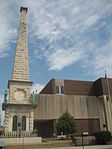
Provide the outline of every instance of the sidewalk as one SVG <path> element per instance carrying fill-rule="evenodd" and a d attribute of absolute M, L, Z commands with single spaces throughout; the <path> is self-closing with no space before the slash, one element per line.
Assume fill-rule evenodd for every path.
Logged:
<path fill-rule="evenodd" d="M 79 146 L 72 146 L 72 144 L 71 140 L 46 140 L 48 139 L 44 140 L 41 144 L 29 145 L 24 145 L 23 147 L 23 143 L 19 145 L 5 146 L 5 148 L 3 149 L 112 149 L 112 144 L 110 145 L 97 145 L 83 146 L 85 147 Z"/>
<path fill-rule="evenodd" d="M 95 145 L 93 146 L 84 146 L 84 148 L 81 146 L 77 147 L 77 146 L 72 147 L 74 146 L 70 147 L 51 147 L 47 146 L 45 147 L 39 146 L 41 147 L 37 146 L 23 146 L 25 147 L 21 146 L 12 146 L 14 147 L 8 146 L 3 149 L 24 149 L 22 148 L 27 149 L 112 149 L 112 145 Z"/>
<path fill-rule="evenodd" d="M 84 146 L 84 148 L 82 146 L 78 147 L 69 147 L 71 148 L 65 147 L 63 148 L 63 147 L 59 149 L 73 149 L 73 148 L 76 149 L 112 149 L 112 145 L 94 145 L 92 146 Z"/>
<path fill-rule="evenodd" d="M 112 149 L 112 145 L 95 145 L 93 146 L 84 146 L 84 148 L 82 146 L 78 147 L 77 146 L 75 147 L 76 146 L 72 147 L 58 147 L 54 148 L 54 147 L 49 149 L 111 149 Z M 48 149 L 50 148 L 36 148 L 39 149 Z"/>

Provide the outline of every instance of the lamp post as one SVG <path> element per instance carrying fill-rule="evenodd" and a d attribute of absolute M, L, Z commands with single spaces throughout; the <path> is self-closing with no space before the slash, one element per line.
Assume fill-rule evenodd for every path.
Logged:
<path fill-rule="evenodd" d="M 22 149 L 24 149 L 24 133 L 22 133 L 21 124 L 19 121 L 18 126 L 19 134 L 19 138 L 23 139 L 22 140 Z"/>
<path fill-rule="evenodd" d="M 24 134 L 22 132 L 22 149 L 24 149 Z"/>
<path fill-rule="evenodd" d="M 82 149 L 84 149 L 84 144 L 83 133 L 82 129 L 81 127 L 81 131 L 82 141 Z"/>
<path fill-rule="evenodd" d="M 81 130 L 82 142 L 82 149 L 84 149 L 84 136 L 88 136 L 89 133 L 86 131 L 82 131 L 82 128 Z"/>

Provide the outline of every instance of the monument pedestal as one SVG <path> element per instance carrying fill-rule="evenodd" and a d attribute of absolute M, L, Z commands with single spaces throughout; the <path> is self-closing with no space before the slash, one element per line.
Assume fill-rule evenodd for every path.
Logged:
<path fill-rule="evenodd" d="M 34 104 L 24 104 L 8 103 L 3 103 L 3 107 L 2 105 L 3 110 L 5 110 L 5 132 L 20 131 L 26 131 L 33 132 L 34 115 L 34 109 L 38 106 Z M 14 120 L 14 116 L 18 117 L 16 118 L 18 119 Z"/>
<path fill-rule="evenodd" d="M 34 145 L 42 143 L 42 138 L 40 137 L 28 137 L 26 138 L 0 138 L 0 141 L 4 141 L 5 143 L 5 145 L 16 145 L 14 146 L 19 145 Z"/>

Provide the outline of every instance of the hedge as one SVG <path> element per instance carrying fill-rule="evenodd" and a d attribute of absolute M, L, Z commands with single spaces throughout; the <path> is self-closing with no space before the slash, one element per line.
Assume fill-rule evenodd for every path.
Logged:
<path fill-rule="evenodd" d="M 96 139 L 96 143 L 99 144 L 105 144 L 109 141 L 110 141 L 112 136 L 111 135 L 110 131 L 102 131 L 98 132 L 95 132 L 94 134 Z"/>

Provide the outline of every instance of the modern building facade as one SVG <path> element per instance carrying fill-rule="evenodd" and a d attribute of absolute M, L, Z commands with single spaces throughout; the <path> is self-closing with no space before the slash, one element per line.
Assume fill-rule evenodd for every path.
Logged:
<path fill-rule="evenodd" d="M 50 137 L 57 134 L 56 129 L 56 123 L 62 114 L 67 111 L 73 116 L 77 124 L 78 129 L 76 134 L 79 135 L 81 134 L 81 130 L 86 131 L 90 134 L 91 134 L 96 131 L 104 130 L 108 130 L 112 132 L 112 103 L 110 95 L 112 95 L 112 80 L 110 77 L 109 79 L 105 78 L 101 78 L 93 82 L 91 81 L 87 81 L 65 80 L 61 80 L 51 79 L 51 80 L 44 88 L 40 93 L 39 95 L 36 95 L 36 103 L 38 106 L 35 110 L 35 126 L 38 130 L 39 135 L 45 137 Z M 108 85 L 109 87 L 110 94 L 108 91 Z"/>

